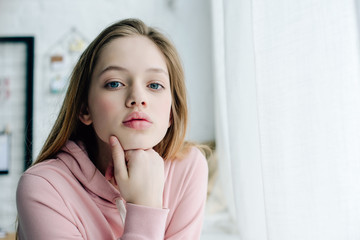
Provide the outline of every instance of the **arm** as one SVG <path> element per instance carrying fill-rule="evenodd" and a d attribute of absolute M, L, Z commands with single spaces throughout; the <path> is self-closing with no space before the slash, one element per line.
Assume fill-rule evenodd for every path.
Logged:
<path fill-rule="evenodd" d="M 131 150 L 124 152 L 120 143 L 116 137 L 112 136 L 109 141 L 111 146 L 114 170 L 109 172 L 114 172 L 113 176 L 107 174 L 106 178 L 120 190 L 121 195 L 127 203 L 127 210 L 124 227 L 124 232 L 121 238 L 123 240 L 159 240 L 164 239 L 166 221 L 169 210 L 162 208 L 162 203 L 164 184 L 164 161 L 159 154 L 152 149 L 142 150 L 143 149 Z"/>
<path fill-rule="evenodd" d="M 208 173 L 208 166 L 205 158 L 198 149 L 193 149 L 190 155 L 190 159 L 186 159 L 188 162 L 186 168 L 186 175 L 181 177 L 183 179 L 175 179 L 178 181 L 182 181 L 181 196 L 170 220 L 170 223 L 166 231 L 165 239 L 170 240 L 190 239 L 193 240 L 200 239 L 203 222 L 207 191 Z"/>
<path fill-rule="evenodd" d="M 52 187 L 50 183 L 43 178 L 35 175 L 25 173 L 20 179 L 17 190 L 17 203 L 19 227 L 19 233 L 20 239 L 36 239 L 40 240 L 57 239 L 71 239 L 78 240 L 83 239 L 73 220 L 70 212 L 65 205 L 57 191 Z"/>
<path fill-rule="evenodd" d="M 174 186 L 172 186 L 174 193 L 174 198 L 180 190 L 181 199 L 177 199 L 174 212 L 167 227 L 166 222 L 169 210 L 158 208 L 160 196 L 162 199 L 163 185 L 163 175 L 164 169 L 162 165 L 158 163 L 163 163 L 163 159 L 158 159 L 152 154 L 147 157 L 144 155 L 140 158 L 136 158 L 128 155 L 128 162 L 126 167 L 124 153 L 120 144 L 116 138 L 111 138 L 110 142 L 112 150 L 114 165 L 115 185 L 118 186 L 122 196 L 127 202 L 127 212 L 122 240 L 157 240 L 166 239 L 170 240 L 187 239 L 195 240 L 200 238 L 201 229 L 203 220 L 203 215 L 206 198 L 208 170 L 206 159 L 199 151 L 194 149 L 184 161 L 176 167 L 177 174 L 173 178 Z M 176 185 L 181 186 L 178 189 Z M 143 162 L 139 162 L 142 158 Z"/>
<path fill-rule="evenodd" d="M 207 187 L 208 169 L 206 160 L 200 152 L 195 150 L 191 156 L 183 162 L 177 163 L 175 167 L 176 175 L 172 175 L 172 183 L 170 186 L 173 197 L 177 195 L 176 203 L 171 207 L 175 209 L 172 214 L 168 215 L 169 210 L 165 209 L 154 208 L 131 204 L 127 203 L 127 211 L 124 234 L 121 240 L 159 240 L 163 239 L 168 240 L 193 240 L 200 239 L 200 236 L 203 222 L 204 210 L 206 199 Z M 171 217 L 168 220 L 169 224 L 166 226 L 167 217 Z"/>

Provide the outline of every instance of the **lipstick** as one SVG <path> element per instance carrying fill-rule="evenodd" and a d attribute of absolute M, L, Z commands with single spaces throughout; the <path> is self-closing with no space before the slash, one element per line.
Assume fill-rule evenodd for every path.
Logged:
<path fill-rule="evenodd" d="M 145 130 L 150 127 L 151 127 L 152 123 L 148 115 L 142 112 L 132 112 L 127 116 L 123 122 L 124 126 L 131 128 L 135 130 Z"/>

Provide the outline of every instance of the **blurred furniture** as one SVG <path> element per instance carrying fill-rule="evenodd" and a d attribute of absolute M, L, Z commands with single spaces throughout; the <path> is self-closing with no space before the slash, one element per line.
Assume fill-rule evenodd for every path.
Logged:
<path fill-rule="evenodd" d="M 15 233 L 9 233 L 4 237 L 0 238 L 0 240 L 15 240 Z"/>

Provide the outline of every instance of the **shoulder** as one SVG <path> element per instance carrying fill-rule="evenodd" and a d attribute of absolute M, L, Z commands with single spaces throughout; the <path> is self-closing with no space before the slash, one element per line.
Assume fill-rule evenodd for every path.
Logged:
<path fill-rule="evenodd" d="M 66 170 L 63 165 L 61 161 L 53 159 L 36 164 L 25 171 L 19 179 L 17 193 L 20 194 L 34 194 L 34 191 L 48 191 L 54 187 L 52 183 L 64 178 L 59 176 L 67 175 Z"/>
<path fill-rule="evenodd" d="M 75 183 L 72 179 L 69 182 L 70 176 L 63 169 L 61 161 L 57 160 L 47 160 L 31 167 L 22 175 L 18 183 L 16 194 L 16 202 L 19 219 L 19 224 L 22 234 L 26 235 L 31 239 L 40 239 L 39 236 L 48 239 L 57 239 L 59 238 L 47 236 L 59 234 L 65 237 L 64 232 L 75 235 L 80 233 L 73 227 L 77 225 L 76 215 L 73 214 L 74 205 L 71 202 L 77 202 L 76 195 L 71 186 Z M 55 229 L 48 229 L 40 227 L 49 224 L 58 227 Z"/>
<path fill-rule="evenodd" d="M 195 145 L 188 147 L 184 153 L 179 157 L 173 161 L 178 167 L 182 167 L 187 169 L 190 170 L 199 170 L 206 171 L 206 173 L 208 168 L 207 161 L 207 160 L 203 152 Z"/>
<path fill-rule="evenodd" d="M 56 155 L 54 158 L 47 159 L 32 166 L 24 172 L 23 176 L 24 178 L 39 177 L 51 182 L 54 181 L 59 181 L 63 180 L 76 179 L 72 172 L 71 168 L 77 165 L 78 161 L 84 158 L 85 154 L 83 149 L 78 145 L 74 142 L 68 141 Z"/>
<path fill-rule="evenodd" d="M 65 176 L 69 176 L 72 174 L 71 173 L 64 163 L 61 160 L 57 159 L 51 159 L 47 160 L 32 166 L 24 172 L 23 177 L 26 178 L 37 177 L 45 179 L 49 181 L 55 180 L 59 178 L 59 177 L 63 178 Z"/>
<path fill-rule="evenodd" d="M 191 185 L 207 185 L 208 173 L 208 166 L 207 161 L 200 149 L 195 146 L 190 146 L 187 150 L 182 156 L 176 159 L 169 161 L 165 161 L 165 169 L 167 180 L 170 181 L 168 184 L 175 185 L 175 189 L 177 189 L 188 186 L 191 182 Z"/>
<path fill-rule="evenodd" d="M 63 205 L 63 202 L 57 186 L 62 185 L 67 185 L 65 182 L 56 180 L 56 179 L 60 179 L 61 174 L 55 166 L 52 161 L 57 161 L 52 159 L 50 162 L 46 162 L 37 164 L 28 169 L 25 173 L 24 172 L 19 180 L 16 192 L 16 195 L 18 210 L 20 214 L 24 212 L 28 211 L 29 208 L 44 206 L 59 206 Z"/>
<path fill-rule="evenodd" d="M 37 199 L 58 198 L 65 194 L 72 194 L 74 186 L 78 185 L 76 179 L 72 173 L 60 159 L 50 159 L 32 166 L 23 173 L 19 180 L 17 188 L 17 197 L 20 199 Z"/>

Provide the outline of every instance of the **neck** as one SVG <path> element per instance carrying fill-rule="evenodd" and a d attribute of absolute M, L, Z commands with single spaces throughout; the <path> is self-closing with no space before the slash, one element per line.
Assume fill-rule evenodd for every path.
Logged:
<path fill-rule="evenodd" d="M 97 169 L 104 175 L 105 175 L 105 172 L 108 166 L 112 161 L 112 158 L 110 146 L 97 137 L 97 144 L 98 150 L 94 160 L 94 163 Z"/>

